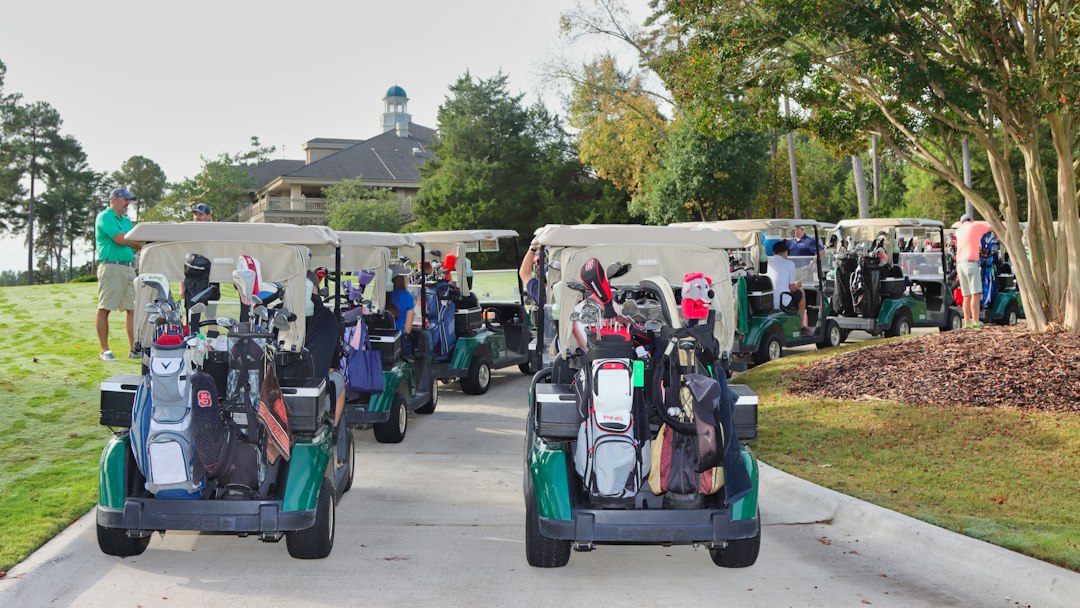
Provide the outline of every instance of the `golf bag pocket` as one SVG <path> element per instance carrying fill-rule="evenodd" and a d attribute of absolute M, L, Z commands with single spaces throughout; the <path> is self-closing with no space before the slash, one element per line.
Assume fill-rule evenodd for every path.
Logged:
<path fill-rule="evenodd" d="M 659 495 L 669 492 L 680 495 L 713 494 L 723 487 L 723 467 L 719 466 L 707 469 L 703 472 L 697 472 L 699 462 L 697 441 L 695 436 L 679 433 L 666 424 L 663 424 L 651 446 L 651 465 L 648 478 L 648 483 L 653 493 Z"/>
<path fill-rule="evenodd" d="M 591 380 L 590 385 L 591 408 L 594 412 L 598 427 L 608 431 L 622 432 L 628 429 L 632 423 L 633 395 L 633 372 L 629 359 L 596 359 L 591 366 Z"/>
<path fill-rule="evenodd" d="M 202 486 L 201 471 L 196 481 L 194 474 L 195 466 L 194 450 L 189 433 L 164 431 L 154 433 L 147 445 L 148 466 L 146 488 L 158 498 L 173 499 L 200 499 Z"/>

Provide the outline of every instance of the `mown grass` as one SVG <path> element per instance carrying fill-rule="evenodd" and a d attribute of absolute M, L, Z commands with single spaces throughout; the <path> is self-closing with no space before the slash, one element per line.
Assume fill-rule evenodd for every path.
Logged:
<path fill-rule="evenodd" d="M 827 487 L 940 526 L 1080 572 L 1080 415 L 1036 412 L 1015 409 L 943 408 L 873 400 L 850 401 L 807 399 L 786 392 L 796 370 L 811 361 L 864 346 L 850 345 L 837 349 L 789 357 L 757 368 L 737 379 L 755 388 L 761 400 L 759 435 L 753 448 L 761 459 L 785 471 Z M 889 373 L 888 361 L 879 361 L 881 373 Z"/>
<path fill-rule="evenodd" d="M 113 374 L 139 371 L 136 361 L 105 363 L 97 359 L 98 349 L 95 335 L 96 284 L 0 288 L 0 334 L 5 348 L 0 349 L 0 573 L 5 571 L 89 510 L 97 500 L 97 462 L 109 430 L 98 425 L 99 381 Z M 127 353 L 121 315 L 112 314 L 112 347 L 119 353 Z"/>
<path fill-rule="evenodd" d="M 518 301 L 518 290 L 517 275 L 515 270 L 501 270 L 499 271 L 490 271 L 478 272 L 474 274 L 472 291 L 476 293 L 481 302 L 503 302 Z"/>

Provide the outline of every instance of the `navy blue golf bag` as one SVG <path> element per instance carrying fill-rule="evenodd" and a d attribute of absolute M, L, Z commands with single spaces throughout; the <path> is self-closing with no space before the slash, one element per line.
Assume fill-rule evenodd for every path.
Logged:
<path fill-rule="evenodd" d="M 448 281 L 439 280 L 433 289 L 427 292 L 427 311 L 431 329 L 432 343 L 432 350 L 436 361 L 448 359 L 456 344 L 455 314 L 457 309 L 455 302 L 457 291 Z"/>

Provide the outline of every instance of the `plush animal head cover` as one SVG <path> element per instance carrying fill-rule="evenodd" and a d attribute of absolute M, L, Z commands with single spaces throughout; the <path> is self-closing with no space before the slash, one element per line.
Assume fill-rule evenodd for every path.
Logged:
<path fill-rule="evenodd" d="M 707 319 L 710 302 L 715 295 L 712 289 L 712 280 L 701 272 L 692 272 L 684 274 L 681 294 L 682 300 L 681 304 L 682 316 L 686 319 Z"/>

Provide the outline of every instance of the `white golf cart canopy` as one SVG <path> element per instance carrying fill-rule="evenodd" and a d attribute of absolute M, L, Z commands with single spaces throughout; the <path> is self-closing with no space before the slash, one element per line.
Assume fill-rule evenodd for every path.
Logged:
<path fill-rule="evenodd" d="M 341 272 L 343 277 L 354 276 L 361 270 L 367 270 L 375 274 L 365 294 L 378 309 L 385 307 L 386 287 L 388 283 L 387 270 L 391 263 L 392 254 L 396 254 L 397 248 L 412 246 L 421 241 L 408 235 L 383 232 L 342 231 L 337 233 L 340 239 L 341 263 Z M 322 264 L 329 267 L 333 262 L 332 258 L 328 264 Z"/>
<path fill-rule="evenodd" d="M 286 349 L 298 348 L 304 344 L 305 329 L 302 312 L 309 297 L 305 282 L 308 266 L 307 251 L 336 248 L 340 239 L 335 232 L 323 226 L 298 226 L 286 224 L 261 224 L 210 222 L 193 222 L 175 223 L 147 222 L 138 225 L 126 235 L 129 239 L 146 243 L 139 253 L 139 272 L 163 274 L 169 282 L 182 282 L 184 278 L 184 257 L 191 252 L 203 255 L 211 261 L 210 281 L 221 284 L 223 292 L 232 282 L 232 273 L 240 256 L 247 255 L 259 261 L 261 280 L 281 283 L 286 291 L 282 300 L 285 306 L 298 315 L 298 321 L 279 335 Z M 135 321 L 139 341 L 147 345 L 152 338 L 152 329 L 146 321 L 145 305 L 153 301 L 154 291 L 137 283 Z"/>
<path fill-rule="evenodd" d="M 913 218 L 867 218 L 861 219 L 843 220 L 836 225 L 833 231 L 844 237 L 853 237 L 855 241 L 871 241 L 881 232 L 886 232 L 890 237 L 895 229 L 922 229 L 927 230 L 944 229 L 945 225 L 941 222 L 936 220 Z"/>
<path fill-rule="evenodd" d="M 581 298 L 578 293 L 558 283 L 565 277 L 577 281 L 581 268 L 588 259 L 596 257 L 605 265 L 618 261 L 630 263 L 631 267 L 627 274 L 613 280 L 615 285 L 631 285 L 650 278 L 661 277 L 672 286 L 681 286 L 684 273 L 699 271 L 712 278 L 715 295 L 711 307 L 718 312 L 714 333 L 724 352 L 729 352 L 733 343 L 735 326 L 735 298 L 731 283 L 727 249 L 742 247 L 741 242 L 731 233 L 722 229 L 671 226 L 620 225 L 548 225 L 538 230 L 533 242 L 547 248 L 548 269 L 545 276 L 548 306 L 559 305 L 551 311 L 558 317 L 561 344 L 569 346 L 572 329 L 570 318 L 574 304 Z"/>
<path fill-rule="evenodd" d="M 467 265 L 466 258 L 469 245 L 473 243 L 479 244 L 484 241 L 496 241 L 503 238 L 518 238 L 518 231 L 503 229 L 490 230 L 484 229 L 467 230 L 431 231 L 424 232 L 410 233 L 408 235 L 422 238 L 430 258 L 433 251 L 441 252 L 444 260 L 446 255 L 452 254 L 456 256 L 458 261 L 452 275 L 462 295 L 466 296 L 470 294 L 466 273 Z"/>

